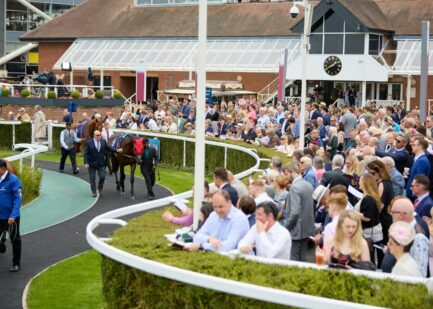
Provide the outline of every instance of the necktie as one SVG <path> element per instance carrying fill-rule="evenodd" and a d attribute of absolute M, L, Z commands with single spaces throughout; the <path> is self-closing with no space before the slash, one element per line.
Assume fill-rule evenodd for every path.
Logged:
<path fill-rule="evenodd" d="M 415 209 L 419 204 L 420 202 L 417 197 L 414 202 L 414 205 Z"/>

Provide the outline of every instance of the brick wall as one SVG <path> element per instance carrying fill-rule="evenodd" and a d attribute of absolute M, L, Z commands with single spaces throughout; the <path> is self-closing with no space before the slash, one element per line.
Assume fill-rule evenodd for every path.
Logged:
<path fill-rule="evenodd" d="M 46 119 L 53 120 L 61 121 L 63 118 L 63 112 L 65 108 L 61 107 L 47 106 L 43 106 L 42 109 L 46 116 Z M 3 105 L 2 109 L 2 113 L 0 116 L 0 118 L 7 118 L 9 111 L 14 111 L 12 112 L 17 113 L 20 108 L 24 107 L 29 115 L 33 117 L 34 111 L 34 105 Z M 97 111 L 104 116 L 108 112 L 112 112 L 117 119 L 121 115 L 122 107 L 96 107 Z M 89 115 L 93 115 L 94 107 L 87 107 L 78 106 L 78 112 L 73 114 L 74 121 L 80 120 L 83 112 L 85 112 Z"/>

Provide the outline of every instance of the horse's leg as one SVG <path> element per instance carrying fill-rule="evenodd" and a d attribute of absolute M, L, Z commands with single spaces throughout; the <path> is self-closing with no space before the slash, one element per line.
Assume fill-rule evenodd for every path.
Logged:
<path fill-rule="evenodd" d="M 125 192 L 125 186 L 124 182 L 125 180 L 125 176 L 124 165 L 120 163 L 119 162 L 120 168 L 120 181 L 121 193 L 124 194 Z"/>
<path fill-rule="evenodd" d="M 116 189 L 118 192 L 121 191 L 118 175 L 117 173 L 119 168 L 119 163 L 118 159 L 112 156 L 111 159 L 112 165 L 112 169 L 114 173 L 116 185 Z"/>
<path fill-rule="evenodd" d="M 135 200 L 134 187 L 134 178 L 136 166 L 136 163 L 132 163 L 134 164 L 131 164 L 131 173 L 130 177 L 131 189 L 131 199 L 134 200 Z"/>

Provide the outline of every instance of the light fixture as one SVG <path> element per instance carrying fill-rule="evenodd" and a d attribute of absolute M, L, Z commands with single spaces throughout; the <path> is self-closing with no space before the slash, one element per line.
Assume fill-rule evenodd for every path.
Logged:
<path fill-rule="evenodd" d="M 72 71 L 72 67 L 71 62 L 63 62 L 62 61 L 61 66 L 62 71 Z"/>

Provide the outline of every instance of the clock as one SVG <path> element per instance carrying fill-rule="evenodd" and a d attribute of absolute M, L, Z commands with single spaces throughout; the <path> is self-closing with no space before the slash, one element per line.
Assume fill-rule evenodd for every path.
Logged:
<path fill-rule="evenodd" d="M 327 74 L 333 76 L 339 74 L 342 68 L 342 63 L 340 59 L 336 56 L 328 56 L 324 62 L 324 69 Z"/>

